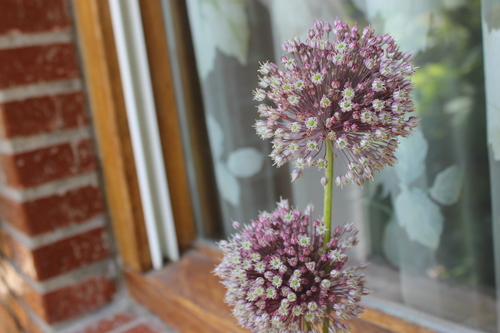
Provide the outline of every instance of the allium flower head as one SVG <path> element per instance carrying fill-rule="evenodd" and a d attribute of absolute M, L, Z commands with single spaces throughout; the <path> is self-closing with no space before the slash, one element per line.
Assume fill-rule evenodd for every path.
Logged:
<path fill-rule="evenodd" d="M 337 185 L 343 185 L 351 181 L 361 186 L 365 180 L 373 180 L 373 172 L 396 162 L 394 152 L 398 144 L 397 137 L 410 135 L 418 120 L 405 114 L 414 110 L 410 94 L 413 87 L 410 78 L 416 68 L 410 63 L 412 55 L 400 52 L 391 35 L 377 35 L 367 26 L 360 35 L 356 24 L 351 28 L 340 20 L 336 20 L 333 27 L 328 23 L 316 21 L 304 43 L 297 37 L 284 43 L 283 48 L 290 56 L 280 58 L 285 69 L 279 69 L 276 64 L 268 62 L 262 64 L 259 71 L 262 75 L 259 86 L 254 92 L 254 99 L 258 101 L 271 100 L 275 106 L 264 104 L 258 106 L 259 114 L 266 120 L 258 120 L 255 125 L 258 134 L 262 139 L 272 138 L 273 148 L 271 156 L 278 167 L 291 160 L 301 158 L 308 161 L 308 166 L 324 165 L 322 149 L 327 143 L 334 149 L 336 162 L 342 173 L 336 180 Z M 292 174 L 294 179 L 300 177 L 302 167 L 297 167 Z"/>
<path fill-rule="evenodd" d="M 234 307 L 232 312 L 241 325 L 255 332 L 316 332 L 313 328 L 328 319 L 330 332 L 348 332 L 348 326 L 340 321 L 356 317 L 363 311 L 359 303 L 362 296 L 370 293 L 365 287 L 365 278 L 358 271 L 365 266 L 345 267 L 347 259 L 346 251 L 357 243 L 357 230 L 351 225 L 335 228 L 331 239 L 325 247 L 322 236 L 329 231 L 321 221 L 311 219 L 312 205 L 303 213 L 299 210 L 290 208 L 286 200 L 282 200 L 275 211 L 271 213 L 264 212 L 259 215 L 257 220 L 246 226 L 228 241 L 223 241 L 219 243 L 224 255 L 222 262 L 215 268 L 215 274 L 219 276 L 227 289 L 225 301 Z"/>

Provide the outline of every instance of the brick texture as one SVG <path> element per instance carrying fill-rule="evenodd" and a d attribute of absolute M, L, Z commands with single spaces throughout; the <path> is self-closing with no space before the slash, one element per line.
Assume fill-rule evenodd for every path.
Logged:
<path fill-rule="evenodd" d="M 32 32 L 36 32 L 56 30 L 69 27 L 69 20 L 67 7 L 64 0 L 45 0 L 41 1 L 25 0 L 2 0 L 1 4 L 2 18 L 0 21 L 0 34 L 11 33 Z"/>
<path fill-rule="evenodd" d="M 105 231 L 102 227 L 50 244 L 32 251 L 38 279 L 42 280 L 47 279 L 100 260 L 106 258 L 109 254 L 105 238 Z"/>
<path fill-rule="evenodd" d="M 10 137 L 18 137 L 35 135 L 60 130 L 75 128 L 88 125 L 89 119 L 84 106 L 84 97 L 82 92 L 75 92 L 75 93 L 36 97 L 24 100 L 11 102 L 0 105 L 0 115 L 1 119 L 0 124 L 4 126 L 0 130 L 0 135 L 5 138 Z"/>
<path fill-rule="evenodd" d="M 158 333 L 160 332 L 156 329 L 147 324 L 140 324 L 138 325 L 133 327 L 122 332 L 125 333 Z"/>
<path fill-rule="evenodd" d="M 117 313 L 110 317 L 102 319 L 95 323 L 93 323 L 85 328 L 72 333 L 106 333 L 111 331 L 121 326 L 130 322 L 134 319 L 131 315 L 124 313 Z"/>
<path fill-rule="evenodd" d="M 52 292 L 48 293 L 43 296 L 46 315 L 45 319 L 50 323 L 54 323 L 80 316 L 108 303 L 115 292 L 115 282 L 106 277 L 92 278 L 81 283 L 62 288 Z"/>
<path fill-rule="evenodd" d="M 91 120 L 86 109 L 84 91 L 61 90 L 71 86 L 60 80 L 70 80 L 75 83 L 81 80 L 76 44 L 73 39 L 70 0 L 0 0 L 0 147 L 0 185 L 7 188 L 0 196 L 0 333 L 7 332 L 39 333 L 46 330 L 36 325 L 39 319 L 51 325 L 79 317 L 108 303 L 115 293 L 116 284 L 106 265 L 90 265 L 110 258 L 109 238 L 105 227 L 95 222 L 99 215 L 105 216 L 106 211 L 101 189 L 94 184 L 79 184 L 77 176 L 99 173 L 93 145 Z M 82 281 L 76 270 L 88 277 Z M 55 286 L 54 281 L 60 281 L 62 286 Z"/>
<path fill-rule="evenodd" d="M 0 259 L 0 275 L 3 275 L 5 283 L 9 290 L 33 311 L 38 316 L 43 320 L 50 324 L 54 324 L 80 316 L 102 306 L 110 301 L 115 291 L 116 286 L 115 281 L 106 276 L 93 277 L 86 280 L 45 293 L 39 293 L 28 284 L 23 276 L 19 274 L 9 261 Z"/>
<path fill-rule="evenodd" d="M 30 249 L 23 245 L 12 237 L 7 233 L 0 231 L 0 238 L 3 242 L 0 248 L 8 258 L 16 262 L 24 274 L 35 280 L 45 280 L 56 276 L 104 259 L 110 254 L 106 242 L 104 228 L 100 227 L 95 229 L 42 246 L 35 249 Z"/>
<path fill-rule="evenodd" d="M 88 185 L 62 194 L 56 194 L 25 202 L 18 202 L 8 198 L 0 196 L 0 218 L 24 233 L 32 236 L 56 230 L 59 228 L 73 224 L 86 222 L 92 218 L 105 212 L 105 208 L 101 191 L 98 187 Z"/>
<path fill-rule="evenodd" d="M 129 332 L 148 333 L 174 333 L 175 331 L 171 328 L 167 326 L 149 313 L 142 311 L 134 305 L 130 306 L 122 312 L 113 313 L 104 317 L 100 314 L 94 314 L 94 319 L 90 324 L 78 325 L 78 327 L 74 329 L 69 329 L 69 332 L 74 333 L 119 333 Z"/>
<path fill-rule="evenodd" d="M 74 46 L 71 44 L 53 44 L 49 45 L 40 45 L 0 50 L 0 89 L 23 85 L 56 80 L 77 78 L 79 74 Z"/>
<path fill-rule="evenodd" d="M 7 185 L 17 188 L 24 188 L 31 187 L 48 182 L 91 171 L 96 170 L 96 161 L 92 146 L 92 142 L 88 139 L 82 139 L 75 146 L 68 142 L 13 155 L 9 154 L 0 154 L 0 162 L 6 178 Z"/>

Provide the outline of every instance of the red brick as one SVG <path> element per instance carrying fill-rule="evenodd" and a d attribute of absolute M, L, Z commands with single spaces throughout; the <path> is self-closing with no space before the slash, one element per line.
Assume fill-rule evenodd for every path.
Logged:
<path fill-rule="evenodd" d="M 62 194 L 57 194 L 22 203 L 0 196 L 0 218 L 26 234 L 31 236 L 55 230 L 59 228 L 67 226 L 71 224 L 84 222 L 96 216 L 105 212 L 104 204 L 100 188 L 89 185 L 66 192 Z"/>
<path fill-rule="evenodd" d="M 5 172 L 6 183 L 10 186 L 18 188 L 26 187 L 30 187 L 82 173 L 94 170 L 96 169 L 96 159 L 93 150 L 91 139 L 83 139 L 73 148 L 70 143 L 65 143 L 13 155 L 7 154 L 0 154 L 1 169 Z"/>
<path fill-rule="evenodd" d="M 0 133 L 4 137 L 12 137 L 27 136 L 50 132 L 57 130 L 69 129 L 87 125 L 89 124 L 89 118 L 85 110 L 84 97 L 82 92 L 74 92 L 76 93 L 31 98 L 21 101 L 8 102 L 0 106 L 3 128 Z"/>
<path fill-rule="evenodd" d="M 77 317 L 96 309 L 108 303 L 111 299 L 116 290 L 115 282 L 106 277 L 101 277 L 97 278 L 92 278 L 78 284 L 62 288 L 44 295 L 43 297 L 46 313 L 45 319 L 50 324 Z"/>
<path fill-rule="evenodd" d="M 124 324 L 128 323 L 134 318 L 130 315 L 125 313 L 119 313 L 109 317 L 109 318 L 100 319 L 97 323 L 93 323 L 84 328 L 72 333 L 105 333 L 117 328 Z"/>
<path fill-rule="evenodd" d="M 94 277 L 70 286 L 63 287 L 47 293 L 41 294 L 35 291 L 13 267 L 8 261 L 0 260 L 0 276 L 4 277 L 8 286 L 16 296 L 17 296 L 43 320 L 49 324 L 54 324 L 66 320 L 74 318 L 94 310 L 104 305 L 110 301 L 116 290 L 116 286 L 114 281 L 107 276 Z"/>
<path fill-rule="evenodd" d="M 97 166 L 96 162 L 96 158 L 94 152 L 94 148 L 93 143 L 91 139 L 87 139 L 85 140 L 81 140 L 77 145 L 77 160 L 78 170 L 86 171 L 95 170 Z"/>
<path fill-rule="evenodd" d="M 159 331 L 146 324 L 140 324 L 138 325 L 133 327 L 127 330 L 122 332 L 123 333 L 162 333 L 162 331 Z"/>
<path fill-rule="evenodd" d="M 44 280 L 103 259 L 109 256 L 109 252 L 105 238 L 105 229 L 100 227 L 78 235 L 58 241 L 58 242 L 33 250 L 33 256 L 38 280 Z"/>
<path fill-rule="evenodd" d="M 16 32 L 35 32 L 55 30 L 63 28 L 69 27 L 68 9 L 64 0 L 45 0 L 41 1 L 25 0 L 2 0 L 2 18 L 0 21 L 0 34 Z"/>
<path fill-rule="evenodd" d="M 29 227 L 24 209 L 23 204 L 12 200 L 2 196 L 0 196 L 0 219 L 3 222 L 8 222 L 12 225 L 14 225 L 17 229 L 21 230 L 25 230 Z M 1 250 L 1 243 L 0 248 Z"/>
<path fill-rule="evenodd" d="M 73 44 L 63 44 L 42 45 L 0 50 L 0 88 L 7 88 L 21 85 L 55 80 L 77 78 L 79 73 Z"/>
<path fill-rule="evenodd" d="M 44 280 L 62 274 L 108 257 L 109 253 L 105 238 L 105 230 L 102 226 L 81 234 L 63 239 L 54 243 L 43 246 L 32 250 L 26 247 L 7 234 L 0 230 L 0 234 L 4 233 L 2 239 L 6 244 L 1 247 L 9 247 L 5 254 L 8 258 L 16 262 L 24 274 L 35 280 Z"/>

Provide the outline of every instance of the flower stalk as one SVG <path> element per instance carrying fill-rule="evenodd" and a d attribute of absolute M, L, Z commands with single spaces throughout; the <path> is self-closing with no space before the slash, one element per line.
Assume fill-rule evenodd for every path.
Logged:
<path fill-rule="evenodd" d="M 359 303 L 362 297 L 370 292 L 365 286 L 365 277 L 360 271 L 365 268 L 365 264 L 347 267 L 347 251 L 358 243 L 356 228 L 351 223 L 332 227 L 333 185 L 342 186 L 352 183 L 359 185 L 374 179 L 374 173 L 397 162 L 395 155 L 399 137 L 408 137 L 418 124 L 417 118 L 407 116 L 415 109 L 410 95 L 413 85 L 410 79 L 416 69 L 411 63 L 411 54 L 401 52 L 391 35 L 376 35 L 373 29 L 367 27 L 360 31 L 357 25 L 350 27 L 338 19 L 333 24 L 316 21 L 304 43 L 297 37 L 284 43 L 283 48 L 290 56 L 280 58 L 284 69 L 271 62 L 261 63 L 259 88 L 254 91 L 254 101 L 270 100 L 272 105 L 260 104 L 257 108 L 262 119 L 257 120 L 254 127 L 261 139 L 272 139 L 273 149 L 270 155 L 278 167 L 293 160 L 292 181 L 300 178 L 304 169 L 315 166 L 326 171 L 320 182 L 324 188 L 323 221 L 311 219 L 313 207 L 309 205 L 303 212 L 290 206 L 287 200 L 281 200 L 273 213 L 263 212 L 243 228 L 236 221 L 233 226 L 241 230 L 228 241 L 222 241 L 218 244 L 225 256 L 214 272 L 228 289 L 224 300 L 233 307 L 233 313 L 241 325 L 256 333 L 301 332 L 308 333 L 340 333 L 351 332 L 344 321 L 358 317 L 363 310 Z M 334 178 L 334 167 L 339 175 Z"/>
<path fill-rule="evenodd" d="M 332 208 L 333 204 L 332 200 L 333 194 L 333 187 L 334 165 L 334 155 L 332 146 L 330 140 L 326 140 L 326 158 L 327 166 L 325 170 L 325 177 L 327 182 L 324 186 L 324 224 L 328 231 L 324 236 L 324 248 L 327 248 L 327 245 L 331 238 L 332 233 L 331 229 L 332 219 Z M 323 333 L 328 333 L 329 323 L 329 319 L 325 318 L 323 322 L 322 329 Z M 328 313 L 331 309 L 327 309 Z M 329 267 L 326 268 L 329 270 Z"/>
<path fill-rule="evenodd" d="M 328 139 L 326 142 L 326 156 L 327 166 L 325 170 L 326 183 L 324 186 L 324 221 L 325 227 L 329 230 L 324 236 L 324 246 L 326 249 L 328 243 L 331 238 L 331 231 L 332 209 L 333 181 L 334 169 L 334 156 L 332 147 L 331 143 Z"/>

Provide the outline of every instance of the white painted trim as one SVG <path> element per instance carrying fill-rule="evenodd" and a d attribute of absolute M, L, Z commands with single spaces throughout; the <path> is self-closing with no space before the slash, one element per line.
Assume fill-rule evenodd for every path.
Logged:
<path fill-rule="evenodd" d="M 27 98 L 41 97 L 49 95 L 53 95 L 70 93 L 80 91 L 82 90 L 83 86 L 81 79 L 71 79 L 69 80 L 63 80 L 31 84 L 29 84 L 0 90 L 0 103 L 5 103 L 15 101 L 29 99 Z"/>
<path fill-rule="evenodd" d="M 39 294 L 45 294 L 65 287 L 74 285 L 94 277 L 102 277 L 104 276 L 110 279 L 114 279 L 117 275 L 116 264 L 109 258 L 104 259 L 68 272 L 43 281 L 35 281 L 21 270 L 16 262 L 8 260 L 13 269 L 20 275 L 21 275 L 23 280 Z"/>
<path fill-rule="evenodd" d="M 81 187 L 88 186 L 98 187 L 99 185 L 98 177 L 96 172 L 87 173 L 47 183 L 34 187 L 23 189 L 18 189 L 9 187 L 4 184 L 0 187 L 0 195 L 8 198 L 14 201 L 21 202 L 26 202 L 53 195 L 61 195 L 71 190 L 77 189 Z"/>
<path fill-rule="evenodd" d="M 3 223 L 0 225 L 0 229 L 3 229 L 17 241 L 26 247 L 32 250 L 48 245 L 52 244 L 61 240 L 75 236 L 89 231 L 98 228 L 104 227 L 106 224 L 106 214 L 101 214 L 86 221 L 78 223 L 72 223 L 71 225 L 38 235 L 34 236 L 28 236 L 8 223 Z"/>
<path fill-rule="evenodd" d="M 20 32 L 15 32 L 3 35 L 0 36 L 0 50 L 4 49 L 17 48 L 31 46 L 47 45 L 50 44 L 68 43 L 72 42 L 72 37 L 70 29 L 65 29 L 63 30 L 53 31 L 49 32 L 33 33 L 28 34 Z"/>
<path fill-rule="evenodd" d="M 72 144 L 80 142 L 82 140 L 91 139 L 91 130 L 89 126 L 75 128 L 64 130 L 57 130 L 52 132 L 44 133 L 26 137 L 17 137 L 6 139 L 0 139 L 0 154 L 17 154 L 30 151 L 44 148 L 65 143 L 69 143 Z"/>
<path fill-rule="evenodd" d="M 152 89 L 139 5 L 137 0 L 122 1 L 118 0 L 109 0 L 112 21 L 126 105 L 127 114 L 138 177 L 142 203 L 153 266 L 156 270 L 163 267 L 163 255 L 167 256 L 172 261 L 178 260 L 179 256 L 176 236 L 163 158 Z"/>

